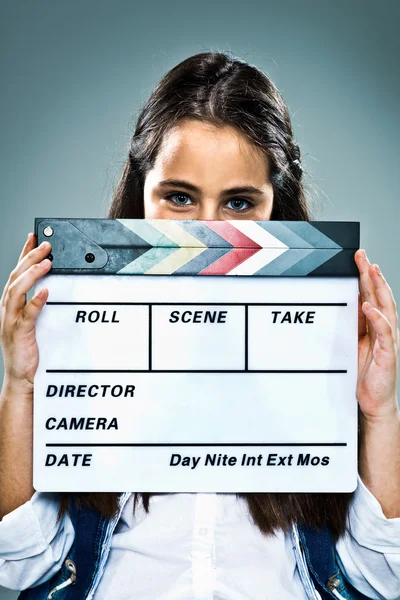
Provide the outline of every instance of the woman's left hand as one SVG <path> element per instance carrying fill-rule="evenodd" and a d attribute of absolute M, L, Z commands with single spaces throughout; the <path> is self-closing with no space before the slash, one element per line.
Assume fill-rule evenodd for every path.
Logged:
<path fill-rule="evenodd" d="M 358 315 L 359 324 L 357 397 L 361 411 L 366 419 L 371 421 L 389 418 L 398 413 L 399 409 L 397 402 L 397 390 L 399 339 L 398 318 L 395 301 L 390 287 L 376 264 L 371 265 L 364 250 L 359 249 L 355 254 L 354 258 L 360 273 L 359 288 L 360 289 Z"/>

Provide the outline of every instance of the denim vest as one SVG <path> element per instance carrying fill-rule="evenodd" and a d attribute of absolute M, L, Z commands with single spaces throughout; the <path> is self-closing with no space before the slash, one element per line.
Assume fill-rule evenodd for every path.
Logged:
<path fill-rule="evenodd" d="M 76 533 L 74 542 L 62 567 L 51 579 L 37 586 L 22 591 L 17 600 L 91 600 L 104 570 L 111 546 L 111 538 L 123 508 L 131 493 L 125 493 L 120 496 L 119 514 L 113 519 L 103 518 L 95 511 L 86 509 L 78 511 L 72 497 L 70 501 L 69 513 Z M 326 527 L 320 532 L 308 527 L 298 525 L 293 527 L 292 535 L 299 574 L 308 598 L 312 600 L 327 600 L 342 598 L 349 600 L 369 600 L 347 582 L 336 563 L 334 545 L 330 531 Z"/>

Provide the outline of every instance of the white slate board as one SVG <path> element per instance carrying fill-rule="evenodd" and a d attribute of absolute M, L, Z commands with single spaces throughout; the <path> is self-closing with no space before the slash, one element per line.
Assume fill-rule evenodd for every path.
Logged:
<path fill-rule="evenodd" d="M 41 491 L 257 492 L 347 492 L 355 490 L 357 477 L 357 302 L 358 282 L 356 277 L 242 277 L 76 275 L 46 275 L 35 288 L 49 287 L 49 300 L 36 324 L 40 361 L 35 380 L 34 405 L 34 489 Z"/>

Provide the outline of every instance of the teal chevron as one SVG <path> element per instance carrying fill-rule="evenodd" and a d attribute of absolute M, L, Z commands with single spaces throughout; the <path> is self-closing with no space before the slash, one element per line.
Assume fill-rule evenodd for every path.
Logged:
<path fill-rule="evenodd" d="M 340 247 L 339 249 L 314 249 L 306 256 L 300 259 L 289 268 L 281 273 L 283 276 L 294 276 L 307 275 L 342 251 Z"/>
<path fill-rule="evenodd" d="M 282 254 L 270 262 L 261 269 L 257 271 L 254 275 L 263 276 L 276 276 L 281 275 L 295 264 L 304 257 L 313 252 L 313 249 L 305 249 L 299 248 L 292 252 L 288 249 Z"/>
<path fill-rule="evenodd" d="M 126 228 L 131 231 L 144 240 L 148 244 L 151 246 L 160 247 L 179 247 L 179 245 L 165 235 L 144 219 L 137 220 L 135 219 L 118 219 L 118 221 Z"/>
<path fill-rule="evenodd" d="M 284 223 L 285 227 L 289 229 L 298 236 L 303 239 L 303 248 L 307 239 L 307 247 L 311 247 L 320 249 L 333 248 L 343 248 L 319 230 L 312 226 L 309 222 L 303 221 L 286 221 Z"/>
<path fill-rule="evenodd" d="M 258 221 L 257 224 L 263 229 L 269 233 L 274 236 L 281 242 L 290 248 L 313 248 L 307 241 L 300 237 L 291 229 L 285 226 L 287 224 L 279 221 L 266 221 L 262 222 Z"/>
<path fill-rule="evenodd" d="M 125 266 L 116 273 L 119 274 L 143 274 L 177 251 L 177 246 L 173 247 L 156 247 L 152 248 L 135 260 Z"/>

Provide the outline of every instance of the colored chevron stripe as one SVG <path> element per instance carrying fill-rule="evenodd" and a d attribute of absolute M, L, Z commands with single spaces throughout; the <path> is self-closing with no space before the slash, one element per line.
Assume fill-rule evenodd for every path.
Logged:
<path fill-rule="evenodd" d="M 179 220 L 153 219 L 148 222 L 156 229 L 172 240 L 176 244 L 181 247 L 208 247 L 187 231 L 179 224 Z"/>
<path fill-rule="evenodd" d="M 340 252 L 341 252 L 341 248 L 339 249 L 313 249 L 308 255 L 298 259 L 291 267 L 283 271 L 282 275 L 287 276 L 296 276 L 307 275 Z"/>
<path fill-rule="evenodd" d="M 259 251 L 259 248 L 234 248 L 227 254 L 199 273 L 199 275 L 225 275 Z"/>
<path fill-rule="evenodd" d="M 262 248 L 255 240 L 251 239 L 246 235 L 237 227 L 232 225 L 232 221 L 208 221 L 207 226 L 235 247 L 238 248 Z"/>
<path fill-rule="evenodd" d="M 117 219 L 121 224 L 140 238 L 148 245 L 156 247 L 172 247 L 170 246 L 178 247 L 179 245 L 174 242 L 168 237 L 163 234 L 159 229 L 154 228 L 149 220 L 141 219 Z"/>
<path fill-rule="evenodd" d="M 117 271 L 117 274 L 145 274 L 153 267 L 170 255 L 177 251 L 177 247 L 154 247 L 149 250 L 133 261 Z"/>
<path fill-rule="evenodd" d="M 264 276 L 272 276 L 283 275 L 284 272 L 292 267 L 300 260 L 309 255 L 313 251 L 312 247 L 311 249 L 298 248 L 294 250 L 292 248 L 266 264 L 259 270 L 254 273 L 255 275 Z"/>
<path fill-rule="evenodd" d="M 145 274 L 151 275 L 152 274 L 173 274 L 178 269 L 190 261 L 204 252 L 208 248 L 181 248 L 176 250 L 173 254 L 167 256 L 145 272 Z"/>
<path fill-rule="evenodd" d="M 303 221 L 285 221 L 284 226 L 289 229 L 302 239 L 303 245 L 298 247 L 329 248 L 342 248 L 340 246 L 327 236 L 313 226 L 309 222 Z M 296 246 L 290 246 L 293 248 Z"/>
<path fill-rule="evenodd" d="M 174 275 L 181 275 L 198 274 L 209 266 L 214 263 L 222 257 L 231 252 L 230 246 L 225 248 L 208 248 L 198 256 L 195 257 L 184 265 L 178 269 L 174 271 Z"/>
<path fill-rule="evenodd" d="M 268 231 L 260 226 L 256 221 L 242 220 L 236 220 L 234 221 L 227 221 L 244 235 L 248 238 L 252 240 L 262 248 L 279 248 L 286 249 L 288 246 Z"/>
<path fill-rule="evenodd" d="M 263 248 L 255 253 L 255 254 L 236 267 L 229 271 L 229 275 L 252 275 L 258 272 L 281 255 L 289 251 L 286 246 L 283 248 Z"/>
<path fill-rule="evenodd" d="M 268 232 L 277 239 L 283 244 L 290 248 L 313 248 L 308 242 L 298 235 L 290 228 L 286 226 L 286 222 L 278 221 L 258 221 L 257 224 L 260 228 Z"/>
<path fill-rule="evenodd" d="M 206 222 L 197 220 L 180 220 L 180 225 L 187 231 L 206 246 L 210 248 L 219 247 L 229 248 L 233 247 L 229 242 L 214 232 L 211 228 L 207 226 Z"/>
<path fill-rule="evenodd" d="M 218 221 L 205 221 L 154 219 L 144 220 L 119 219 L 119 223 L 136 236 L 132 240 L 133 245 L 137 246 L 141 245 L 141 241 L 146 245 L 162 247 L 224 247 L 228 244 L 236 248 L 317 248 L 321 249 L 341 247 L 325 234 L 307 221 L 262 221 L 240 220 Z"/>

